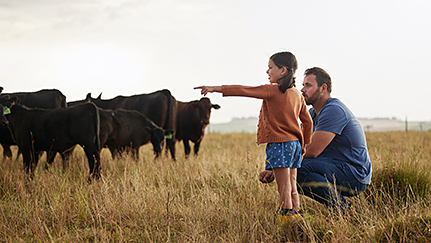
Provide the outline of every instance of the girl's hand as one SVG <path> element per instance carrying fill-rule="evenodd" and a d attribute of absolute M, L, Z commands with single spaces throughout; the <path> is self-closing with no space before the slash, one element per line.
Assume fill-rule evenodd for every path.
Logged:
<path fill-rule="evenodd" d="M 259 181 L 263 183 L 271 183 L 274 179 L 274 175 L 273 171 L 269 170 L 266 170 L 262 171 L 259 175 Z"/>
<path fill-rule="evenodd" d="M 194 87 L 194 89 L 201 89 L 201 94 L 205 96 L 209 93 L 216 92 L 222 92 L 221 87 L 222 86 L 197 86 L 199 87 Z"/>

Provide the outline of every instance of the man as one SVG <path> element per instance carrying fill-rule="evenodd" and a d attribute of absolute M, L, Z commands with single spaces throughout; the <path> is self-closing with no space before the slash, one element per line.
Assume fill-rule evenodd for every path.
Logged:
<path fill-rule="evenodd" d="M 322 68 L 315 67 L 305 70 L 302 92 L 307 105 L 313 105 L 309 111 L 313 121 L 313 133 L 311 143 L 306 146 L 304 157 L 301 168 L 298 168 L 297 180 L 299 185 L 297 190 L 327 206 L 340 208 L 342 211 L 351 206 L 343 196 L 349 197 L 358 195 L 364 191 L 371 181 L 372 170 L 371 163 L 368 153 L 365 135 L 361 125 L 353 114 L 340 100 L 331 97 L 332 82 L 330 77 Z M 272 171 L 262 171 L 259 177 L 261 182 L 266 183 L 273 181 Z"/>

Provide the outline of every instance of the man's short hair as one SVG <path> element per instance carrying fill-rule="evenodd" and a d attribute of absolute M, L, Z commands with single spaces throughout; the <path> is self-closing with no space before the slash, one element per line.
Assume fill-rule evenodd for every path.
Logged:
<path fill-rule="evenodd" d="M 326 84 L 328 93 L 331 93 L 332 89 L 332 84 L 331 79 L 329 75 L 326 71 L 321 68 L 317 67 L 313 67 L 308 69 L 304 72 L 304 76 L 311 75 L 309 74 L 313 74 L 316 76 L 316 80 L 318 85 L 318 87 L 320 87 L 324 84 Z"/>

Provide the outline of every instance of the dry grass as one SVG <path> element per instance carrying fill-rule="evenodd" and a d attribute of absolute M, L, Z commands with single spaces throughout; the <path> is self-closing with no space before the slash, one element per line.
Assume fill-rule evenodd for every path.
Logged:
<path fill-rule="evenodd" d="M 389 132 L 384 133 L 368 133 L 367 137 L 374 171 L 372 185 L 360 197 L 350 198 L 356 209 L 344 214 L 334 213 L 308 198 L 300 197 L 304 211 L 302 220 L 281 230 L 275 225 L 273 213 L 276 205 L 277 195 L 275 183 L 265 185 L 258 182 L 258 174 L 264 167 L 264 146 L 256 146 L 254 134 L 241 133 L 225 134 L 208 133 L 202 143 L 200 156 L 184 159 L 183 145 L 177 144 L 177 161 L 173 162 L 167 157 L 154 161 L 150 145 L 142 146 L 139 161 L 132 160 L 127 154 L 116 160 L 112 160 L 108 151 L 103 151 L 102 180 L 87 184 L 88 165 L 82 150 L 77 149 L 67 171 L 63 173 L 59 155 L 50 170 L 45 170 L 42 161 L 37 168 L 34 180 L 28 183 L 23 172 L 21 158 L 16 161 L 3 160 L 0 170 L 0 241 L 5 242 L 278 242 L 293 241 L 316 242 L 431 242 L 431 220 L 429 191 L 431 187 L 431 132 Z"/>

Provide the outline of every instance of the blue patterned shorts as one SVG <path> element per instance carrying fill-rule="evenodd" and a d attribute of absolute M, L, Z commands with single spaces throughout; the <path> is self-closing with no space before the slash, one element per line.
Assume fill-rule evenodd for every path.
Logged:
<path fill-rule="evenodd" d="M 301 146 L 299 141 L 288 141 L 290 142 L 272 143 L 268 143 L 266 147 L 266 157 L 265 170 L 271 170 L 278 167 L 299 168 L 301 167 Z"/>

